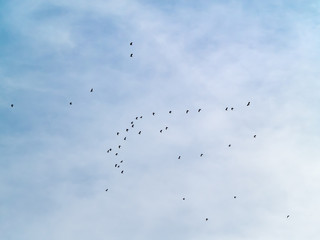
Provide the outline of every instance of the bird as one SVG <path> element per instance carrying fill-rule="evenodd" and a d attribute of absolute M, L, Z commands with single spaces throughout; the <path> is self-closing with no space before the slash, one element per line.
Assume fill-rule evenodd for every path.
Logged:
<path fill-rule="evenodd" d="M 134 124 L 132 124 L 131 126 L 133 129 L 134 125 Z"/>
<path fill-rule="evenodd" d="M 131 121 L 131 124 L 133 124 L 133 121 Z"/>
<path fill-rule="evenodd" d="M 72 102 L 70 102 L 69 105 L 72 105 Z"/>
<path fill-rule="evenodd" d="M 127 133 L 129 129 L 126 129 Z"/>
<path fill-rule="evenodd" d="M 104 190 L 107 191 L 108 191 L 108 189 Z"/>
<path fill-rule="evenodd" d="M 173 112 L 170 110 L 169 113 L 170 114 Z"/>
<path fill-rule="evenodd" d="M 109 153 L 109 150 L 107 150 L 107 153 Z"/>
<path fill-rule="evenodd" d="M 201 157 L 204 155 L 201 153 L 200 156 Z"/>
<path fill-rule="evenodd" d="M 182 157 L 180 156 L 177 158 L 180 159 Z"/>
<path fill-rule="evenodd" d="M 138 117 L 136 117 L 136 120 L 138 120 Z"/>
<path fill-rule="evenodd" d="M 133 42 L 130 42 L 130 45 L 133 45 Z"/>
<path fill-rule="evenodd" d="M 229 144 L 228 147 L 231 147 L 231 144 Z"/>
<path fill-rule="evenodd" d="M 91 88 L 90 92 L 93 92 L 93 88 Z"/>
<path fill-rule="evenodd" d="M 252 136 L 255 138 L 256 138 L 256 135 Z"/>
<path fill-rule="evenodd" d="M 250 104 L 250 100 L 247 104 L 248 107 Z"/>
<path fill-rule="evenodd" d="M 186 110 L 186 115 L 189 111 L 190 110 Z"/>
<path fill-rule="evenodd" d="M 126 140 L 126 137 L 123 139 Z"/>
<path fill-rule="evenodd" d="M 15 106 L 13 105 L 15 104 L 11 104 L 11 107 Z"/>
<path fill-rule="evenodd" d="M 138 134 L 141 134 L 141 132 L 140 130 Z"/>
<path fill-rule="evenodd" d="M 121 145 L 119 145 L 118 147 L 120 150 L 121 146 Z"/>
<path fill-rule="evenodd" d="M 164 129 L 167 130 L 169 128 L 167 127 Z"/>
<path fill-rule="evenodd" d="M 231 111 L 232 110 L 235 108 L 231 107 Z"/>
<path fill-rule="evenodd" d="M 121 173 L 122 175 L 124 171 L 122 169 Z"/>
<path fill-rule="evenodd" d="M 119 135 L 119 132 L 117 132 L 117 135 Z"/>
<path fill-rule="evenodd" d="M 155 113 L 155 112 L 153 112 L 152 114 L 154 117 Z"/>
<path fill-rule="evenodd" d="M 131 52 L 130 57 L 133 57 L 133 54 Z"/>
<path fill-rule="evenodd" d="M 287 217 L 288 219 L 290 215 L 287 215 Z"/>
<path fill-rule="evenodd" d="M 185 198 L 182 199 L 185 200 Z"/>
<path fill-rule="evenodd" d="M 119 168 L 121 166 L 119 165 L 116 167 Z"/>
<path fill-rule="evenodd" d="M 140 116 L 140 119 L 144 118 L 142 117 L 144 116 Z"/>
<path fill-rule="evenodd" d="M 234 199 L 236 199 L 236 196 L 234 196 Z"/>
<path fill-rule="evenodd" d="M 202 109 L 198 109 L 198 112 L 202 111 L 200 110 Z"/>
<path fill-rule="evenodd" d="M 116 157 L 118 154 L 119 153 L 115 153 Z"/>
<path fill-rule="evenodd" d="M 110 148 L 109 151 L 112 151 L 112 148 Z"/>
<path fill-rule="evenodd" d="M 123 160 L 121 160 L 120 163 L 123 163 Z"/>
<path fill-rule="evenodd" d="M 115 167 L 119 166 L 117 165 L 119 164 L 115 164 Z"/>
<path fill-rule="evenodd" d="M 227 112 L 228 108 L 228 107 L 226 107 L 225 109 Z"/>
<path fill-rule="evenodd" d="M 206 218 L 206 221 L 208 221 L 208 218 Z"/>
<path fill-rule="evenodd" d="M 160 133 L 162 133 L 162 130 L 160 130 Z"/>

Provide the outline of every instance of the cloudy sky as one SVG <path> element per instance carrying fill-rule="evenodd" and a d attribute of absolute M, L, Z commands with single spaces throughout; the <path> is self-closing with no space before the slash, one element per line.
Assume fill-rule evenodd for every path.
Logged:
<path fill-rule="evenodd" d="M 319 107 L 320 97 L 320 36 L 320 4 L 315 1 L 285 0 L 256 1 L 180 0 L 174 1 L 130 0 L 27 0 L 23 1 L 12 0 L 0 2 L 0 239 L 53 240 L 75 239 L 164 240 L 205 240 L 209 239 L 232 240 L 254 239 L 265 240 L 318 240 L 320 233 L 320 147 Z"/>

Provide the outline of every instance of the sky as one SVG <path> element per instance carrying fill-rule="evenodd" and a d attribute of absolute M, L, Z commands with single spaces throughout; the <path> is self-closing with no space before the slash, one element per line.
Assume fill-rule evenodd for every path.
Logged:
<path fill-rule="evenodd" d="M 320 49 L 320 5 L 317 1 L 283 0 L 257 1 L 180 0 L 174 1 L 130 0 L 54 0 L 0 1 L 0 239 L 52 240 L 77 239 L 185 240 L 208 239 L 233 240 L 255 239 L 262 240 L 319 240 L 320 183 L 320 114 L 318 110 L 320 99 Z"/>

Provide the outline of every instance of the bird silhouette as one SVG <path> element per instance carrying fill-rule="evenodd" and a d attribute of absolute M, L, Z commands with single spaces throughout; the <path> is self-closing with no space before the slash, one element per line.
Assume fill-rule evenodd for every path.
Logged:
<path fill-rule="evenodd" d="M 107 150 L 107 153 L 109 153 L 109 150 Z"/>
<path fill-rule="evenodd" d="M 190 110 L 186 110 L 186 115 L 189 111 Z"/>
<path fill-rule="evenodd" d="M 185 198 L 182 199 L 185 200 Z"/>
<path fill-rule="evenodd" d="M 142 117 L 144 116 L 140 116 L 140 119 L 144 118 Z"/>
<path fill-rule="evenodd" d="M 228 108 L 228 107 L 226 107 L 225 109 L 227 112 Z"/>
<path fill-rule="evenodd" d="M 138 134 L 141 134 L 141 132 L 140 130 Z"/>
<path fill-rule="evenodd" d="M 107 191 L 108 191 L 108 189 L 104 190 Z"/>
<path fill-rule="evenodd" d="M 115 153 L 116 157 L 118 154 L 119 153 Z"/>
<path fill-rule="evenodd" d="M 162 133 L 162 130 L 160 130 L 160 133 Z"/>
<path fill-rule="evenodd" d="M 155 113 L 155 112 L 153 112 L 152 114 L 154 117 Z"/>
<path fill-rule="evenodd" d="M 11 107 L 14 107 L 14 104 L 11 104 Z"/>
<path fill-rule="evenodd" d="M 121 146 L 121 145 L 119 145 L 118 147 L 120 150 Z"/>
<path fill-rule="evenodd" d="M 69 105 L 72 105 L 72 102 L 70 102 Z"/>
<path fill-rule="evenodd" d="M 112 151 L 112 148 L 110 148 L 109 151 Z"/>
<path fill-rule="evenodd" d="M 129 130 L 130 129 L 126 129 L 127 133 Z"/>
<path fill-rule="evenodd" d="M 123 139 L 126 140 L 126 137 Z"/>
<path fill-rule="evenodd" d="M 130 57 L 133 57 L 133 54 L 130 54 Z"/>
<path fill-rule="evenodd" d="M 117 132 L 117 135 L 119 135 L 119 132 Z"/>
<path fill-rule="evenodd" d="M 121 173 L 122 175 L 124 171 L 122 169 Z"/>
<path fill-rule="evenodd" d="M 115 167 L 119 166 L 117 165 L 119 164 L 115 164 Z"/>
<path fill-rule="evenodd" d="M 169 128 L 167 127 L 164 129 L 167 130 Z"/>
<path fill-rule="evenodd" d="M 231 144 L 229 144 L 228 147 L 231 147 Z"/>
<path fill-rule="evenodd" d="M 231 111 L 232 110 L 235 108 L 231 107 Z"/>
<path fill-rule="evenodd" d="M 173 112 L 170 110 L 169 113 L 170 114 Z"/>
<path fill-rule="evenodd" d="M 236 199 L 236 196 L 234 196 L 234 199 Z"/>
<path fill-rule="evenodd" d="M 119 168 L 121 166 L 119 165 L 116 167 Z"/>
<path fill-rule="evenodd" d="M 177 158 L 180 159 L 182 157 L 180 156 Z"/>
<path fill-rule="evenodd" d="M 201 157 L 204 155 L 201 153 L 200 156 Z"/>
<path fill-rule="evenodd" d="M 287 217 L 288 219 L 290 215 L 287 215 Z"/>
<path fill-rule="evenodd" d="M 123 160 L 121 160 L 120 163 L 123 163 Z"/>
<path fill-rule="evenodd" d="M 255 138 L 256 138 L 256 135 L 252 136 Z"/>
<path fill-rule="evenodd" d="M 138 117 L 136 117 L 136 120 L 138 120 Z"/>
<path fill-rule="evenodd" d="M 198 109 L 198 112 L 202 111 L 200 110 L 202 109 Z"/>
<path fill-rule="evenodd" d="M 247 104 L 248 107 L 250 104 L 250 100 Z"/>
<path fill-rule="evenodd" d="M 133 42 L 130 42 L 130 45 L 133 45 Z"/>
<path fill-rule="evenodd" d="M 131 127 L 134 128 L 134 124 L 132 124 Z"/>
<path fill-rule="evenodd" d="M 93 92 L 93 88 L 91 88 L 90 92 Z"/>
<path fill-rule="evenodd" d="M 206 218 L 206 221 L 208 221 L 208 218 Z"/>

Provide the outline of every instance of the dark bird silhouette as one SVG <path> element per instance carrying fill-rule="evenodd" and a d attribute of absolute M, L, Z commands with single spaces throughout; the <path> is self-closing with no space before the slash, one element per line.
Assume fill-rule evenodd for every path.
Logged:
<path fill-rule="evenodd" d="M 206 218 L 206 221 L 208 221 L 208 218 Z"/>
<path fill-rule="evenodd" d="M 93 88 L 91 88 L 90 92 L 93 92 Z"/>
<path fill-rule="evenodd" d="M 133 121 L 131 121 L 131 124 L 133 124 Z"/>
<path fill-rule="evenodd" d="M 155 112 L 153 112 L 152 114 L 154 117 L 155 113 Z"/>
<path fill-rule="evenodd" d="M 133 42 L 130 42 L 130 45 L 133 45 Z"/>
<path fill-rule="evenodd" d="M 119 168 L 121 166 L 119 165 L 116 167 Z"/>
<path fill-rule="evenodd" d="M 136 117 L 136 120 L 138 120 L 138 117 Z"/>
<path fill-rule="evenodd" d="M 162 130 L 160 130 L 160 133 L 162 133 Z"/>
<path fill-rule="evenodd" d="M 190 110 L 186 110 L 186 115 L 189 111 Z"/>
<path fill-rule="evenodd" d="M 167 127 L 164 129 L 167 130 L 169 128 Z"/>
<path fill-rule="evenodd" d="M 201 153 L 200 156 L 201 157 L 204 155 Z"/>
<path fill-rule="evenodd" d="M 104 190 L 107 191 L 108 191 L 108 189 Z"/>
<path fill-rule="evenodd" d="M 118 154 L 119 153 L 115 153 L 116 157 Z"/>
<path fill-rule="evenodd" d="M 185 200 L 185 198 L 182 199 Z"/>
<path fill-rule="evenodd" d="M 252 136 L 255 138 L 256 138 L 256 135 Z"/>
<path fill-rule="evenodd" d="M 115 167 L 119 166 L 117 165 L 119 164 L 115 164 Z"/>
<path fill-rule="evenodd" d="M 133 123 L 131 127 L 134 128 L 134 124 Z"/>
<path fill-rule="evenodd" d="M 140 116 L 140 119 L 144 118 L 142 117 L 144 116 Z"/>
<path fill-rule="evenodd" d="M 70 102 L 69 105 L 72 105 L 72 102 Z"/>
<path fill-rule="evenodd" d="M 200 110 L 202 109 L 198 109 L 198 112 L 202 111 Z"/>
<path fill-rule="evenodd" d="M 109 150 L 107 150 L 107 153 L 109 153 Z"/>
<path fill-rule="evenodd" d="M 121 173 L 122 175 L 124 171 L 122 169 Z"/>
<path fill-rule="evenodd" d="M 121 160 L 120 163 L 123 163 L 123 160 Z"/>
<path fill-rule="evenodd" d="M 109 151 L 112 151 L 112 148 L 110 148 Z"/>
<path fill-rule="evenodd" d="M 170 114 L 173 112 L 170 110 L 169 113 Z"/>
<path fill-rule="evenodd" d="M 287 217 L 288 219 L 290 215 L 287 215 Z"/>
<path fill-rule="evenodd" d="M 129 130 L 130 129 L 126 129 L 127 133 Z"/>
<path fill-rule="evenodd" d="M 250 104 L 250 100 L 247 104 L 248 107 Z"/>
<path fill-rule="evenodd" d="M 11 104 L 11 107 L 14 107 L 14 104 Z"/>
<path fill-rule="evenodd" d="M 177 158 L 180 159 L 182 157 L 180 156 Z"/>
<path fill-rule="evenodd" d="M 231 144 L 229 144 L 228 147 L 231 147 Z"/>
<path fill-rule="evenodd" d="M 117 132 L 117 135 L 119 135 L 119 132 Z"/>
<path fill-rule="evenodd" d="M 227 112 L 228 108 L 228 107 L 226 107 L 225 109 Z"/>
<path fill-rule="evenodd" d="M 140 130 L 138 134 L 141 134 L 141 132 Z"/>
<path fill-rule="evenodd" d="M 235 108 L 231 107 L 231 111 L 232 110 Z"/>
<path fill-rule="evenodd" d="M 123 139 L 126 140 L 126 137 Z"/>
<path fill-rule="evenodd" d="M 119 145 L 118 147 L 120 150 L 121 146 L 121 145 Z"/>
<path fill-rule="evenodd" d="M 236 196 L 234 196 L 234 199 L 236 199 Z"/>
<path fill-rule="evenodd" d="M 133 57 L 133 54 L 130 54 L 130 57 Z"/>

